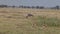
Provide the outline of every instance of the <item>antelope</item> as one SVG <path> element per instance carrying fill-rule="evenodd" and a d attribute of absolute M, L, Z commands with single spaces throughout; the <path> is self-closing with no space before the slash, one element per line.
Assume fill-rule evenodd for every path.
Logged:
<path fill-rule="evenodd" d="M 26 18 L 31 17 L 35 16 L 32 14 L 27 14 Z"/>

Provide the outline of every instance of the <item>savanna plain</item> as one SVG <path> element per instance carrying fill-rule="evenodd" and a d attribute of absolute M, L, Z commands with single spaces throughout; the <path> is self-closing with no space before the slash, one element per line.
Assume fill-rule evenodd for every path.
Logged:
<path fill-rule="evenodd" d="M 50 9 L 34 9 L 20 8 L 0 8 L 0 34 L 60 34 L 60 10 Z M 34 16 L 26 18 L 27 14 L 31 14 L 34 15 Z"/>

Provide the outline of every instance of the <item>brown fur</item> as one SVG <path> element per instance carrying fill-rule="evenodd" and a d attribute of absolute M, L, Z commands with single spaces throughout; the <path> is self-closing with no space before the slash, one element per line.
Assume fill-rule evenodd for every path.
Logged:
<path fill-rule="evenodd" d="M 31 17 L 35 16 L 32 14 L 27 14 L 26 18 Z"/>

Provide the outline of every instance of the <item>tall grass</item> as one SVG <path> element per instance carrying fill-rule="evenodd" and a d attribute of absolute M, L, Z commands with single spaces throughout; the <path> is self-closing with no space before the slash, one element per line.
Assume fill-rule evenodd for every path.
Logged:
<path fill-rule="evenodd" d="M 52 26 L 57 27 L 59 27 L 60 25 L 60 19 L 55 18 L 57 17 L 52 18 L 54 17 L 50 18 L 46 18 L 41 16 L 38 16 L 37 21 L 37 26 L 40 26 L 44 24 L 48 26 L 54 27 Z"/>

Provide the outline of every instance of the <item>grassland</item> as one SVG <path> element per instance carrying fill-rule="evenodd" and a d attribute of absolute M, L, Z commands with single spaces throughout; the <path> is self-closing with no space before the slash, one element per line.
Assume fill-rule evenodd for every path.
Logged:
<path fill-rule="evenodd" d="M 30 9 L 16 8 L 0 8 L 0 34 L 60 34 L 60 10 L 46 9 Z M 26 16 L 29 12 L 30 13 L 34 15 L 33 17 L 29 17 L 27 20 Z"/>

